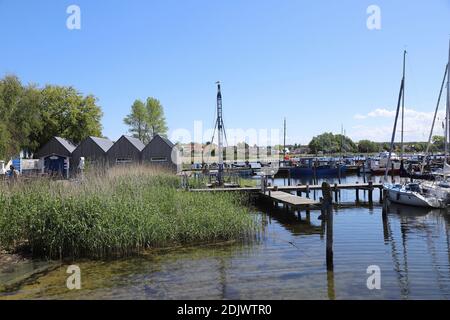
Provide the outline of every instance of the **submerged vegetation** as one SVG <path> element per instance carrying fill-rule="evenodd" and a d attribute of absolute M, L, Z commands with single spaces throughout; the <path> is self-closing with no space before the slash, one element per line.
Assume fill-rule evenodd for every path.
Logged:
<path fill-rule="evenodd" d="M 257 222 L 238 196 L 230 194 L 202 193 L 190 193 L 179 189 L 179 180 L 176 176 L 166 173 L 158 172 L 146 167 L 116 168 L 98 176 L 89 175 L 81 182 L 40 180 L 1 187 L 0 200 L 0 247 L 11 250 L 21 247 L 26 248 L 36 257 L 91 257 L 125 256 L 150 248 L 178 245 L 240 239 L 253 235 L 257 229 Z"/>

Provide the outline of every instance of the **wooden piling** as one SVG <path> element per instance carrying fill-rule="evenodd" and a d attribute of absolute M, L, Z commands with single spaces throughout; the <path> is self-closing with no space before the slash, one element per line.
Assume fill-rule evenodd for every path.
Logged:
<path fill-rule="evenodd" d="M 373 182 L 371 181 L 369 181 L 369 186 L 368 195 L 369 205 L 372 206 L 373 204 Z"/>
<path fill-rule="evenodd" d="M 288 186 L 291 186 L 291 170 L 288 170 Z"/>
<path fill-rule="evenodd" d="M 341 183 L 341 166 L 342 165 L 338 164 L 338 181 L 340 185 Z"/>
<path fill-rule="evenodd" d="M 336 184 L 334 185 L 335 197 L 335 203 L 338 203 L 339 201 L 338 196 L 339 195 L 338 191 L 339 193 L 338 188 L 338 184 Z"/>
<path fill-rule="evenodd" d="M 391 179 L 392 183 L 395 183 L 394 174 L 394 163 L 391 163 Z"/>
<path fill-rule="evenodd" d="M 360 202 L 359 195 L 359 188 L 356 188 L 355 190 L 356 194 L 355 192 L 356 199 L 356 203 L 359 203 Z"/>
<path fill-rule="evenodd" d="M 379 188 L 379 203 L 382 204 L 383 202 L 383 188 Z"/>
<path fill-rule="evenodd" d="M 366 161 L 364 161 L 363 164 L 363 182 L 366 183 Z"/>
<path fill-rule="evenodd" d="M 326 182 L 322 182 L 322 192 L 323 196 L 322 205 L 322 215 L 326 222 L 326 257 L 327 271 L 333 271 L 334 267 L 333 258 L 333 223 L 332 200 L 332 191 L 330 185 Z"/>

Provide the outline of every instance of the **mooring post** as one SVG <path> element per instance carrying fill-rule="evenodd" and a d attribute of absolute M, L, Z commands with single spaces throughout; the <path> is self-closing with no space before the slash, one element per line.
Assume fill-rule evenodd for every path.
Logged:
<path fill-rule="evenodd" d="M 309 184 L 307 184 L 306 189 L 306 195 L 309 200 L 310 197 L 310 189 Z"/>
<path fill-rule="evenodd" d="M 383 202 L 383 189 L 381 186 L 379 189 L 379 201 L 381 205 Z"/>
<path fill-rule="evenodd" d="M 334 187 L 335 191 L 334 189 L 335 193 L 335 202 L 337 203 L 339 202 L 338 195 L 338 185 L 335 183 Z"/>
<path fill-rule="evenodd" d="M 288 186 L 291 186 L 291 172 L 292 171 L 288 170 Z"/>
<path fill-rule="evenodd" d="M 366 183 L 366 161 L 364 161 L 362 166 L 363 174 L 363 182 Z"/>
<path fill-rule="evenodd" d="M 318 184 L 317 179 L 317 166 L 316 161 L 314 161 L 313 168 L 313 181 L 316 186 Z"/>
<path fill-rule="evenodd" d="M 357 188 L 355 189 L 356 195 L 355 193 L 356 197 L 356 203 L 359 203 L 360 202 L 359 195 L 359 188 Z"/>
<path fill-rule="evenodd" d="M 391 166 L 391 179 L 392 183 L 395 183 L 394 176 L 394 163 L 392 163 Z"/>
<path fill-rule="evenodd" d="M 341 183 L 341 165 L 342 164 L 338 163 L 338 181 L 340 185 Z"/>
<path fill-rule="evenodd" d="M 372 206 L 373 204 L 373 182 L 371 181 L 369 181 L 369 186 L 368 195 L 369 205 Z"/>
<path fill-rule="evenodd" d="M 323 182 L 322 185 L 322 195 L 323 193 L 322 210 L 324 219 L 326 219 L 326 262 L 328 271 L 333 271 L 334 267 L 333 258 L 333 220 L 331 187 L 328 182 Z"/>

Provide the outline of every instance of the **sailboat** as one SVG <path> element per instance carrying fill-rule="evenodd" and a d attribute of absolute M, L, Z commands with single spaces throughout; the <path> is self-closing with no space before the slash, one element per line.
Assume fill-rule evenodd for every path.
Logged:
<path fill-rule="evenodd" d="M 406 184 L 397 184 L 391 185 L 385 190 L 388 192 L 388 196 L 389 200 L 395 203 L 403 204 L 412 206 L 423 207 L 440 208 L 444 208 L 446 204 L 442 199 L 438 196 L 433 195 L 425 191 L 419 183 L 408 183 Z"/>
<path fill-rule="evenodd" d="M 391 142 L 384 179 L 385 183 L 383 187 L 389 200 L 396 203 L 413 206 L 422 207 L 441 208 L 446 205 L 442 198 L 424 190 L 421 184 L 412 182 L 404 184 L 388 184 L 387 181 L 388 171 L 391 166 L 391 161 L 392 151 L 394 146 L 395 136 L 400 108 L 402 109 L 402 124 L 401 149 L 402 153 L 400 157 L 402 160 L 403 156 L 403 146 L 404 104 L 405 74 L 406 51 L 404 51 L 403 60 L 403 77 L 402 77 L 394 125 Z"/>
<path fill-rule="evenodd" d="M 440 102 L 445 80 L 447 77 L 447 97 L 446 106 L 445 131 L 444 135 L 445 143 L 445 152 L 444 161 L 442 169 L 438 171 L 433 173 L 436 178 L 434 182 L 425 182 L 421 185 L 423 185 L 424 191 L 435 196 L 439 197 L 444 200 L 446 204 L 450 204 L 450 183 L 449 179 L 450 175 L 450 165 L 447 163 L 449 154 L 449 142 L 450 120 L 450 77 L 449 73 L 450 61 L 450 40 L 449 43 L 449 53 L 448 62 L 446 67 L 436 108 L 435 115 L 432 126 L 430 134 L 429 143 L 427 149 L 427 153 L 429 147 L 431 143 L 431 138 L 437 112 Z M 422 172 L 425 165 L 425 159 L 422 165 Z"/>

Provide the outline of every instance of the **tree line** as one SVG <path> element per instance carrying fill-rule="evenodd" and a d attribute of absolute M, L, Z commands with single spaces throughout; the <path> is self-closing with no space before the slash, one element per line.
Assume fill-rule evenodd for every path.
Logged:
<path fill-rule="evenodd" d="M 102 132 L 101 120 L 102 116 L 101 108 L 97 104 L 97 98 L 92 95 L 83 95 L 73 87 L 69 86 L 46 85 L 42 88 L 35 84 L 23 85 L 16 75 L 8 75 L 0 80 L 0 159 L 6 159 L 18 155 L 21 150 L 30 155 L 35 152 L 54 136 L 59 136 L 77 144 L 88 136 L 101 136 Z"/>
<path fill-rule="evenodd" d="M 347 153 L 375 153 L 390 149 L 390 143 L 386 142 L 376 142 L 368 140 L 361 140 L 357 142 L 353 142 L 349 137 L 338 134 L 334 134 L 329 132 L 313 137 L 313 138 L 308 145 L 311 154 L 316 154 L 320 152 L 327 154 L 340 153 L 340 152 Z M 409 142 L 403 144 L 406 152 L 425 152 L 427 147 L 427 142 Z M 430 152 L 436 152 L 443 151 L 444 147 L 444 136 L 434 136 L 432 139 L 432 143 L 430 147 Z M 394 151 L 399 152 L 401 147 L 397 141 L 394 145 Z"/>

